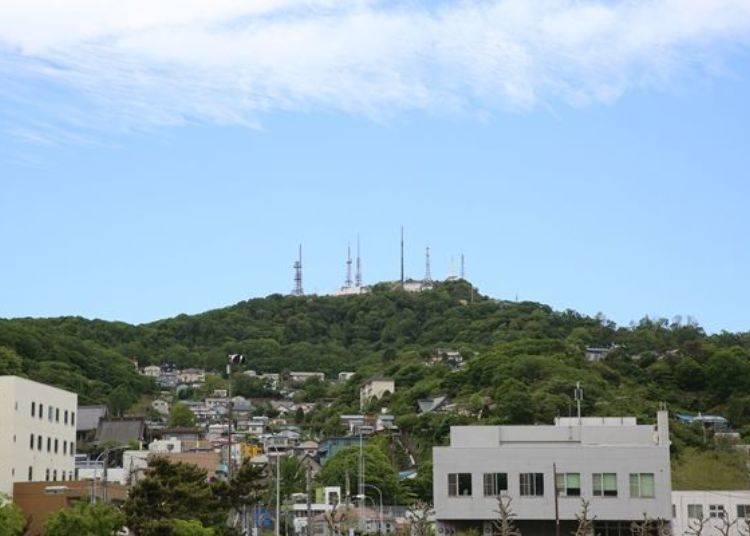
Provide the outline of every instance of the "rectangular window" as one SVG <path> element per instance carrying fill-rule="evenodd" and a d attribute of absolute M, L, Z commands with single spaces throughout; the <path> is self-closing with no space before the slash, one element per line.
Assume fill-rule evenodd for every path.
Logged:
<path fill-rule="evenodd" d="M 580 473 L 557 473 L 556 478 L 556 486 L 558 495 L 561 496 L 577 497 L 581 495 L 581 484 Z"/>
<path fill-rule="evenodd" d="M 709 514 L 710 518 L 718 518 L 725 519 L 725 509 L 724 505 L 709 505 Z"/>
<path fill-rule="evenodd" d="M 654 473 L 630 473 L 630 494 L 631 498 L 654 498 Z"/>
<path fill-rule="evenodd" d="M 472 496 L 472 490 L 471 473 L 450 473 L 448 476 L 448 496 Z"/>
<path fill-rule="evenodd" d="M 543 473 L 523 473 L 519 475 L 520 477 L 520 494 L 523 496 L 544 496 L 544 477 Z"/>
<path fill-rule="evenodd" d="M 52 423 L 54 411 L 53 407 L 49 406 L 48 407 L 48 421 Z"/>
<path fill-rule="evenodd" d="M 30 466 L 28 468 L 28 480 L 29 482 L 33 481 L 33 468 L 34 467 Z"/>
<path fill-rule="evenodd" d="M 30 434 L 30 449 L 33 450 L 34 446 L 34 433 Z"/>
<path fill-rule="evenodd" d="M 39 406 L 39 418 L 42 419 L 43 419 L 43 404 L 40 403 Z"/>
<path fill-rule="evenodd" d="M 508 487 L 507 478 L 507 473 L 484 473 L 484 496 L 500 496 L 503 492 L 507 492 Z"/>
<path fill-rule="evenodd" d="M 60 421 L 60 412 L 59 408 L 56 408 L 55 411 L 55 422 L 59 423 Z"/>
<path fill-rule="evenodd" d="M 65 410 L 64 413 L 64 424 L 68 425 L 68 410 Z"/>
<path fill-rule="evenodd" d="M 58 445 L 59 447 L 58 439 L 55 439 L 54 442 L 54 453 L 57 454 L 58 452 Z"/>
<path fill-rule="evenodd" d="M 42 449 L 42 437 L 43 436 L 39 435 L 37 437 L 37 450 L 41 451 Z"/>
<path fill-rule="evenodd" d="M 63 440 L 63 454 L 66 455 L 67 455 L 67 441 L 65 440 Z"/>
<path fill-rule="evenodd" d="M 750 504 L 738 504 L 737 507 L 737 518 L 740 519 L 750 519 Z"/>
<path fill-rule="evenodd" d="M 31 416 L 34 417 L 35 415 L 36 407 L 36 403 L 32 401 L 31 406 Z"/>
<path fill-rule="evenodd" d="M 75 426 L 75 412 L 71 412 L 71 425 L 74 426 Z"/>
<path fill-rule="evenodd" d="M 51 446 L 52 440 L 51 442 L 51 437 L 48 437 L 47 440 L 47 452 L 50 452 L 51 450 Z"/>
<path fill-rule="evenodd" d="M 699 520 L 703 519 L 704 514 L 703 511 L 703 504 L 688 504 L 687 507 L 688 518 L 691 519 L 699 519 Z"/>
<path fill-rule="evenodd" d="M 50 479 L 50 470 L 51 469 L 47 468 L 45 474 L 45 481 L 49 481 Z"/>
<path fill-rule="evenodd" d="M 617 497 L 618 493 L 617 488 L 617 473 L 592 473 L 593 493 L 594 496 L 603 497 Z"/>

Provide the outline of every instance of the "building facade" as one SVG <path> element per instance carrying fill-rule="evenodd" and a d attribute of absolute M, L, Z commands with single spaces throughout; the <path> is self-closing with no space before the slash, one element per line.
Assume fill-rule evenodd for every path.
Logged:
<path fill-rule="evenodd" d="M 750 490 L 729 490 L 727 491 L 672 491 L 672 499 L 674 518 L 672 524 L 673 534 L 680 535 L 693 531 L 698 527 L 704 525 L 701 533 L 705 536 L 722 536 L 728 528 L 729 536 L 739 536 L 743 534 L 750 534 Z"/>
<path fill-rule="evenodd" d="M 471 527 L 487 533 L 498 516 L 498 496 L 509 497 L 520 530 L 525 536 L 554 535 L 557 510 L 563 533 L 570 533 L 575 527 L 583 499 L 589 502 L 589 518 L 596 517 L 596 533 L 605 536 L 621 536 L 629 531 L 631 522 L 643 519 L 643 515 L 668 520 L 672 518 L 668 420 L 667 411 L 659 411 L 656 425 L 638 425 L 634 418 L 558 418 L 553 426 L 453 426 L 450 433 L 450 446 L 433 448 L 433 491 L 438 535 L 453 534 Z"/>
<path fill-rule="evenodd" d="M 387 393 L 393 394 L 395 391 L 395 382 L 393 379 L 383 378 L 373 378 L 363 383 L 360 389 L 360 409 L 364 408 L 368 403 L 375 399 L 380 399 Z"/>
<path fill-rule="evenodd" d="M 77 394 L 16 376 L 0 376 L 0 493 L 12 494 L 14 482 L 66 481 L 74 478 L 74 465 L 76 431 Z"/>

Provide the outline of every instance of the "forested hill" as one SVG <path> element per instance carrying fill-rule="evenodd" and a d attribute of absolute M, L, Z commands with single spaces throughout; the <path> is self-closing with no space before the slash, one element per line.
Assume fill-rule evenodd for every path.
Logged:
<path fill-rule="evenodd" d="M 138 376 L 130 360 L 137 359 L 140 364 L 171 362 L 179 366 L 195 365 L 221 371 L 227 353 L 243 352 L 249 359 L 249 367 L 259 371 L 318 370 L 331 374 L 344 370 L 358 371 L 361 377 L 377 373 L 395 376 L 399 393 L 391 402 L 405 414 L 415 398 L 429 394 L 447 394 L 457 400 L 475 401 L 479 395 L 499 407 L 497 418 L 504 422 L 549 421 L 554 415 L 568 412 L 572 384 L 581 380 L 586 388 L 586 411 L 590 414 L 619 414 L 652 415 L 657 401 L 667 401 L 672 408 L 694 411 L 722 411 L 740 428 L 750 422 L 750 333 L 706 335 L 700 326 L 678 322 L 644 320 L 630 327 L 619 327 L 605 319 L 584 316 L 572 311 L 555 311 L 541 303 L 497 301 L 474 292 L 466 281 L 439 283 L 434 290 L 416 294 L 394 290 L 387 283 L 376 286 L 371 294 L 343 297 L 294 297 L 273 295 L 192 316 L 184 315 L 139 326 L 74 317 L 0 320 L 0 374 L 18 373 L 79 392 L 82 404 L 106 400 L 113 389 L 131 394 L 134 399 L 151 385 Z M 467 366 L 457 373 L 441 367 L 424 367 L 421 362 L 437 347 L 455 348 L 468 358 Z M 617 345 L 604 362 L 589 365 L 584 359 L 585 347 Z"/>

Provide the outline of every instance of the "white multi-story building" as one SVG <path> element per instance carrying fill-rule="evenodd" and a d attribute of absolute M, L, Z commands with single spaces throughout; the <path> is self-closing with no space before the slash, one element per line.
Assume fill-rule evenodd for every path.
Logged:
<path fill-rule="evenodd" d="M 316 379 L 320 381 L 325 381 L 325 374 L 322 372 L 300 372 L 290 371 L 289 374 L 289 379 L 291 383 L 296 384 L 300 384 L 305 382 L 311 379 Z"/>
<path fill-rule="evenodd" d="M 453 426 L 450 432 L 450 446 L 433 448 L 433 489 L 438 535 L 452 534 L 472 527 L 487 532 L 498 517 L 498 496 L 511 497 L 511 507 L 523 536 L 551 535 L 555 533 L 556 509 L 559 515 L 562 533 L 571 534 L 576 526 L 576 515 L 580 513 L 583 499 L 589 502 L 589 519 L 596 518 L 596 534 L 604 536 L 620 535 L 630 530 L 631 523 L 642 519 L 645 513 L 652 519 L 672 519 L 668 419 L 667 411 L 659 411 L 656 425 L 637 425 L 635 417 L 599 418 L 558 418 L 553 426 Z"/>
<path fill-rule="evenodd" d="M 727 491 L 672 491 L 672 501 L 674 517 L 672 524 L 672 533 L 676 535 L 683 535 L 689 531 L 694 532 L 699 526 L 703 526 L 701 533 L 705 536 L 724 536 L 724 530 L 728 529 L 730 536 L 737 536 L 749 533 L 750 525 L 750 490 L 731 490 Z"/>
<path fill-rule="evenodd" d="M 64 481 L 74 479 L 76 428 L 77 394 L 44 384 L 15 376 L 0 376 L 0 493 L 12 494 L 13 482 L 52 481 Z"/>

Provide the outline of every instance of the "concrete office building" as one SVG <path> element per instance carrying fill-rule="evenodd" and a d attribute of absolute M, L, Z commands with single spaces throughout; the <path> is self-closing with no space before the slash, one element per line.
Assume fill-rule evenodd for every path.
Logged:
<path fill-rule="evenodd" d="M 706 536 L 722 536 L 724 530 L 728 528 L 730 536 L 739 536 L 743 534 L 750 534 L 750 490 L 729 490 L 727 491 L 672 491 L 672 499 L 674 518 L 672 523 L 673 535 L 685 535 L 688 529 L 698 527 L 702 522 L 704 526 L 702 533 Z"/>
<path fill-rule="evenodd" d="M 76 430 L 77 394 L 16 376 L 0 376 L 0 466 L 0 493 L 12 494 L 13 482 L 61 481 L 72 480 L 74 476 L 74 463 Z"/>
<path fill-rule="evenodd" d="M 672 518 L 668 418 L 667 411 L 659 411 L 656 425 L 638 425 L 634 417 L 600 418 L 558 418 L 554 425 L 534 426 L 453 426 L 450 432 L 450 446 L 433 448 L 433 491 L 438 535 L 453 534 L 471 527 L 489 534 L 492 520 L 497 519 L 497 496 L 508 496 L 519 527 L 524 536 L 555 535 L 555 486 L 558 490 L 557 502 L 562 534 L 570 534 L 576 527 L 576 514 L 580 513 L 582 498 L 590 502 L 589 516 L 596 517 L 596 535 L 621 536 L 630 533 L 630 522 L 643 518 L 644 513 L 650 517 L 668 520 Z"/>

